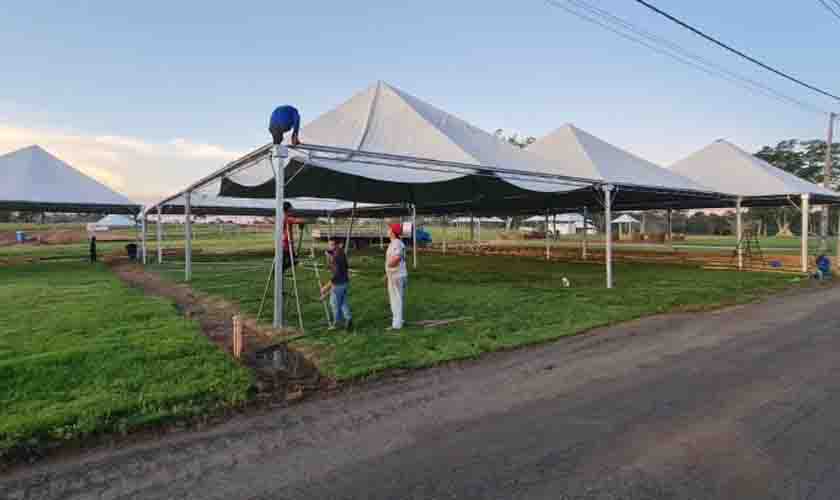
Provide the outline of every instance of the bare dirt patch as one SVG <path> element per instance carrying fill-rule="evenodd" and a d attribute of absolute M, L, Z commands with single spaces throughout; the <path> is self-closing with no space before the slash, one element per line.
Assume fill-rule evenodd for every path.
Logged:
<path fill-rule="evenodd" d="M 335 383 L 321 376 L 317 368 L 317 355 L 291 348 L 286 341 L 295 336 L 295 332 L 288 330 L 276 330 L 259 326 L 255 319 L 243 313 L 236 305 L 222 299 L 197 292 L 187 285 L 172 283 L 155 274 L 146 272 L 139 264 L 122 261 L 111 262 L 111 267 L 117 276 L 130 285 L 142 289 L 145 293 L 171 299 L 186 318 L 197 320 L 203 333 L 222 350 L 233 357 L 233 316 L 241 317 L 244 342 L 243 355 L 238 361 L 252 370 L 256 378 L 255 387 L 259 397 L 274 399 L 280 398 L 290 401 L 297 400 L 322 387 L 332 387 Z"/>

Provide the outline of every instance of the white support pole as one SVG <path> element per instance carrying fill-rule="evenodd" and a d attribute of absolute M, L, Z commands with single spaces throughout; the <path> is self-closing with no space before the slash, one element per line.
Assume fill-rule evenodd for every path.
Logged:
<path fill-rule="evenodd" d="M 826 145 L 826 155 L 824 163 L 823 181 L 823 185 L 826 189 L 831 190 L 831 185 L 833 154 L 833 133 L 834 125 L 837 115 L 834 113 L 829 113 L 829 120 L 828 133 Z M 830 209 L 828 205 L 823 205 L 822 210 L 821 245 L 828 246 L 828 234 Z M 826 252 L 828 251 L 826 247 Z"/>
<path fill-rule="evenodd" d="M 157 262 L 159 265 L 163 263 L 162 234 L 162 209 L 160 205 L 158 205 L 157 210 L 156 228 L 157 246 Z"/>
<path fill-rule="evenodd" d="M 384 249 L 384 219 L 380 219 L 379 224 L 380 247 L 380 249 Z"/>
<path fill-rule="evenodd" d="M 288 162 L 288 149 L 282 145 L 273 145 L 271 155 L 271 161 L 275 176 L 275 258 L 274 307 L 273 328 L 282 328 L 283 324 L 283 230 L 285 216 L 283 206 L 284 202 L 285 168 Z"/>
<path fill-rule="evenodd" d="M 547 261 L 550 260 L 550 251 L 549 228 L 549 212 L 550 211 L 546 210 L 545 215 L 545 257 Z"/>
<path fill-rule="evenodd" d="M 355 213 L 357 204 L 354 200 L 351 211 L 351 215 L 349 224 L 348 229 L 346 235 L 344 249 L 345 247 L 345 252 L 349 253 L 353 227 L 355 218 Z"/>
<path fill-rule="evenodd" d="M 837 236 L 836 247 L 836 253 L 837 255 L 835 261 L 835 267 L 839 269 L 840 269 L 840 217 L 839 215 L 838 220 Z"/>
<path fill-rule="evenodd" d="M 147 238 L 146 234 L 147 230 L 147 217 L 145 209 L 142 214 L 141 225 L 141 230 L 142 234 L 141 239 L 141 246 L 142 264 L 146 266 L 147 260 Z"/>
<path fill-rule="evenodd" d="M 801 194 L 801 213 L 802 219 L 801 242 L 801 269 L 803 273 L 808 273 L 808 253 L 809 223 L 809 194 Z"/>
<path fill-rule="evenodd" d="M 471 212 L 470 217 L 470 240 L 473 245 L 475 242 L 475 225 L 474 216 Z"/>
<path fill-rule="evenodd" d="M 743 236 L 742 211 L 742 197 L 739 196 L 736 200 L 736 226 L 737 248 L 737 255 L 738 269 L 743 270 L 743 248 L 742 244 Z"/>
<path fill-rule="evenodd" d="M 443 228 L 443 237 L 442 248 L 443 254 L 446 254 L 447 250 L 448 223 L 447 217 L 446 216 L 442 216 Z"/>
<path fill-rule="evenodd" d="M 584 225 L 582 251 L 583 260 L 588 260 L 588 222 L 589 216 L 588 211 L 588 207 L 584 206 L 583 211 Z"/>
<path fill-rule="evenodd" d="M 189 282 L 191 280 L 192 270 L 192 238 L 191 215 L 191 192 L 187 191 L 184 196 L 185 196 L 184 212 L 185 218 L 185 281 Z"/>
<path fill-rule="evenodd" d="M 412 236 L 413 258 L 413 268 L 417 270 L 417 229 L 416 206 L 412 204 Z"/>
<path fill-rule="evenodd" d="M 612 221 L 611 209 L 613 185 L 605 185 L 602 187 L 604 194 L 605 222 L 605 256 L 606 278 L 606 288 L 609 289 L 613 288 L 612 271 L 612 228 L 611 230 Z"/>

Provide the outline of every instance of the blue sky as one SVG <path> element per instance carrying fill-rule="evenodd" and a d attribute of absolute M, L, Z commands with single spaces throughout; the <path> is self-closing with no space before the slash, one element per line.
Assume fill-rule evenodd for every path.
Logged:
<path fill-rule="evenodd" d="M 305 123 L 380 78 L 487 130 L 502 128 L 538 137 L 568 122 L 653 161 L 668 164 L 721 137 L 751 149 L 792 137 L 824 137 L 827 118 L 758 95 L 678 63 L 540 1 L 395 1 L 172 2 L 29 2 L 0 3 L 0 57 L 4 68 L 0 90 L 0 153 L 34 141 L 143 202 L 162 195 L 219 166 L 226 158 L 267 142 L 266 121 L 273 106 L 290 102 L 301 110 Z M 656 0 L 657 5 L 806 80 L 840 94 L 840 20 L 829 16 L 815 0 L 797 2 Z M 673 41 L 728 68 L 824 109 L 840 110 L 840 104 L 801 89 L 729 55 L 628 0 L 588 0 L 594 4 Z"/>

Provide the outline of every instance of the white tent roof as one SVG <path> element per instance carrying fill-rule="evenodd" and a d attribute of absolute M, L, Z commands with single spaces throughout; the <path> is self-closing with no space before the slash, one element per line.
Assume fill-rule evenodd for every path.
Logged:
<path fill-rule="evenodd" d="M 500 167 L 511 170 L 558 175 L 552 163 L 514 147 L 486 132 L 382 81 L 359 93 L 343 104 L 303 127 L 300 134 L 302 142 L 352 150 L 457 163 L 476 167 Z M 526 190 L 545 192 L 562 192 L 589 186 L 591 182 L 542 181 L 504 174 L 474 176 L 475 172 L 455 171 L 450 168 L 420 168 L 410 161 L 372 162 L 361 154 L 305 153 L 291 149 L 291 154 L 300 163 L 287 169 L 287 179 L 295 177 L 286 187 L 289 196 L 312 196 L 347 199 L 379 203 L 396 203 L 414 201 L 419 204 L 448 203 L 471 200 L 480 195 L 520 195 Z M 257 166 L 241 170 L 229 176 L 231 183 L 223 182 L 221 194 L 225 196 L 273 197 L 273 176 L 268 160 L 262 159 Z"/>
<path fill-rule="evenodd" d="M 140 207 L 124 196 L 82 173 L 37 145 L 34 145 L 0 156 L 0 207 L 11 210 L 85 212 L 137 213 Z"/>
<path fill-rule="evenodd" d="M 113 214 L 109 214 L 96 222 L 96 225 L 102 226 L 113 227 L 136 227 L 136 222 L 132 219 L 124 215 Z"/>
<path fill-rule="evenodd" d="M 671 166 L 671 170 L 721 191 L 745 197 L 774 197 L 807 194 L 819 197 L 839 198 L 837 192 L 831 191 L 786 172 L 724 140 L 718 140 Z"/>
<path fill-rule="evenodd" d="M 632 185 L 679 190 L 704 191 L 714 191 L 713 189 L 661 167 L 610 144 L 568 123 L 528 147 L 528 151 L 558 163 L 558 167 L 571 175 L 594 179 L 607 183 L 619 185 Z"/>
<path fill-rule="evenodd" d="M 612 221 L 612 224 L 633 223 L 638 224 L 641 222 L 628 214 L 624 214 Z"/>

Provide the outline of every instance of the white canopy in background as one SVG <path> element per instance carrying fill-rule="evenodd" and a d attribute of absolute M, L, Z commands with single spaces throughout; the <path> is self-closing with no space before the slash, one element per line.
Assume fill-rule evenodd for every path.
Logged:
<path fill-rule="evenodd" d="M 492 135 L 460 119 L 383 82 L 379 82 L 354 96 L 348 101 L 303 127 L 300 133 L 303 144 L 326 145 L 330 147 L 469 165 L 471 169 L 436 168 L 407 160 L 376 162 L 360 154 L 290 151 L 293 160 L 286 172 L 286 195 L 343 199 L 377 203 L 413 203 L 419 206 L 470 202 L 478 198 L 486 199 L 524 196 L 531 192 L 563 192 L 590 186 L 590 181 L 548 180 L 489 172 L 477 174 L 476 169 L 482 167 L 558 175 L 552 163 L 514 147 Z M 256 166 L 237 171 L 222 181 L 221 196 L 274 198 L 273 173 L 264 154 Z"/>
<path fill-rule="evenodd" d="M 749 205 L 771 204 L 772 199 L 805 194 L 811 195 L 813 203 L 840 203 L 840 194 L 807 181 L 776 167 L 765 161 L 724 140 L 718 140 L 671 166 L 672 171 L 700 182 L 717 190 L 745 197 L 744 204 Z M 774 203 L 780 204 L 778 199 Z"/>
<path fill-rule="evenodd" d="M 140 206 L 117 192 L 77 170 L 37 145 L 34 145 L 0 156 L 0 208 L 9 210 L 55 212 L 98 212 L 132 214 L 140 212 Z"/>
<path fill-rule="evenodd" d="M 636 219 L 628 214 L 624 214 L 619 217 L 613 220 L 611 224 L 640 224 L 640 221 Z"/>
<path fill-rule="evenodd" d="M 634 155 L 600 139 L 570 124 L 567 124 L 530 145 L 528 151 L 555 162 L 556 168 L 575 176 L 584 177 L 615 185 L 633 185 L 653 188 L 657 187 L 672 190 L 714 191 L 710 188 Z"/>
<path fill-rule="evenodd" d="M 578 223 L 583 224 L 584 219 L 583 215 L 576 213 L 564 213 L 562 214 L 550 214 L 550 220 L 555 221 L 559 224 L 560 223 Z M 536 215 L 525 219 L 525 222 L 545 222 L 545 215 Z"/>
<path fill-rule="evenodd" d="M 450 220 L 451 223 L 457 223 L 462 224 L 464 223 L 469 224 L 470 222 L 495 223 L 505 223 L 506 221 L 498 217 L 470 217 L 462 216 Z"/>
<path fill-rule="evenodd" d="M 109 214 L 96 222 L 95 225 L 98 226 L 121 228 L 134 228 L 137 224 L 134 220 L 124 215 L 113 214 Z"/>

